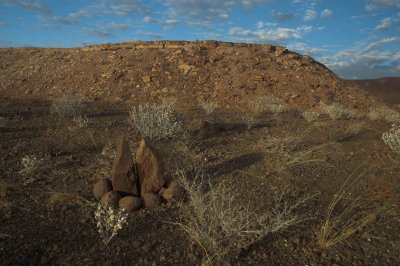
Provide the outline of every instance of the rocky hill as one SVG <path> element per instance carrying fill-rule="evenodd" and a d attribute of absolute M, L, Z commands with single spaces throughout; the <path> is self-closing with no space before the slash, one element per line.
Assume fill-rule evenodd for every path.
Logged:
<path fill-rule="evenodd" d="M 387 78 L 372 79 L 364 80 L 347 80 L 346 83 L 350 86 L 357 86 L 360 88 L 365 90 L 371 94 L 381 99 L 386 103 L 391 104 L 400 104 L 400 77 L 389 77 Z"/>
<path fill-rule="evenodd" d="M 253 99 L 262 96 L 274 96 L 281 97 L 292 106 L 304 108 L 337 101 L 349 106 L 363 109 L 374 101 L 365 91 L 352 87 L 345 83 L 323 65 L 315 61 L 311 57 L 298 54 L 279 46 L 251 44 L 243 44 L 209 41 L 186 42 L 182 41 L 157 41 L 114 44 L 65 49 L 57 48 L 12 48 L 0 49 L 0 95 L 13 97 L 30 96 L 53 98 L 63 94 L 76 94 L 88 99 L 105 99 L 115 101 L 124 100 L 157 102 L 166 97 L 175 97 L 182 106 L 195 106 L 200 101 L 212 101 L 223 107 L 244 106 Z"/>

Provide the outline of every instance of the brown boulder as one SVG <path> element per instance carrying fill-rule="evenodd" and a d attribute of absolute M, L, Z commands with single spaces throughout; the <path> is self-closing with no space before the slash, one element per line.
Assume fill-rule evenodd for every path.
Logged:
<path fill-rule="evenodd" d="M 115 157 L 113 164 L 112 175 L 111 173 L 113 190 L 116 191 L 134 195 L 139 196 L 138 184 L 138 180 L 137 176 L 135 172 L 134 164 L 131 156 L 131 152 L 124 133 L 117 139 L 117 149 Z"/>
<path fill-rule="evenodd" d="M 142 139 L 136 156 L 136 162 L 138 170 L 140 189 L 140 194 L 147 193 L 158 193 L 165 183 L 163 173 L 164 169 L 163 164 L 160 156 L 156 150 L 150 143 L 147 139 Z"/>
<path fill-rule="evenodd" d="M 175 181 L 173 181 L 169 186 L 163 193 L 162 195 L 164 199 L 168 201 L 169 203 L 173 203 L 178 201 L 182 198 L 184 191 L 183 187 L 181 186 L 179 182 Z"/>
<path fill-rule="evenodd" d="M 161 198 L 158 194 L 148 193 L 143 193 L 141 196 L 142 204 L 144 208 L 154 208 L 158 206 L 160 202 Z"/>
<path fill-rule="evenodd" d="M 127 212 L 129 213 L 135 210 L 136 210 L 140 209 L 141 205 L 141 201 L 138 197 L 128 196 L 127 197 L 121 198 L 119 201 L 119 208 L 123 209 Z"/>
<path fill-rule="evenodd" d="M 94 185 L 93 189 L 93 193 L 96 199 L 99 200 L 101 199 L 103 195 L 112 190 L 112 184 L 110 179 L 106 178 L 99 181 Z"/>
<path fill-rule="evenodd" d="M 110 191 L 103 195 L 100 201 L 103 204 L 110 206 L 117 207 L 118 205 L 118 203 L 121 198 L 120 194 L 114 191 Z"/>

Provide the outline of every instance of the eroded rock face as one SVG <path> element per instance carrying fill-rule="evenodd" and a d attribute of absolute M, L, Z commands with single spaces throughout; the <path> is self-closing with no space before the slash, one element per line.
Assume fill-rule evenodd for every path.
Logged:
<path fill-rule="evenodd" d="M 139 196 L 138 179 L 135 170 L 134 164 L 131 156 L 131 152 L 125 134 L 122 134 L 117 141 L 117 147 L 116 154 L 113 165 L 112 174 L 111 173 L 113 190 L 119 192 L 137 196 Z"/>
<path fill-rule="evenodd" d="M 112 184 L 110 179 L 106 178 L 99 181 L 94 185 L 93 189 L 93 193 L 96 199 L 99 200 L 101 199 L 103 195 L 112 190 Z"/>
<path fill-rule="evenodd" d="M 164 169 L 162 161 L 160 156 L 158 153 L 147 139 L 142 139 L 136 156 L 136 162 L 138 171 L 140 188 L 140 194 L 142 195 L 145 193 L 158 193 L 164 185 L 165 182 L 163 173 Z"/>

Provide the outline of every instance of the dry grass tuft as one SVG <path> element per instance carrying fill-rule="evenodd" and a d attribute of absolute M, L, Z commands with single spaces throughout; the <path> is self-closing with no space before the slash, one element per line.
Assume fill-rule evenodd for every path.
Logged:
<path fill-rule="evenodd" d="M 361 190 L 360 179 L 361 175 L 354 177 L 354 172 L 345 181 L 333 197 L 327 209 L 323 224 L 318 236 L 318 242 L 322 248 L 329 248 L 342 242 L 355 233 L 374 221 L 391 207 L 393 194 L 388 187 L 378 186 L 373 183 Z"/>
<path fill-rule="evenodd" d="M 330 152 L 326 149 L 332 144 L 330 143 L 318 145 L 308 148 L 301 148 L 300 141 L 301 143 L 302 136 L 298 137 L 290 138 L 271 138 L 266 144 L 265 151 L 268 155 L 266 161 L 268 167 L 275 172 L 283 172 L 299 166 L 304 165 L 315 163 L 319 163 L 324 162 L 324 156 Z"/>
<path fill-rule="evenodd" d="M 248 247 L 263 238 L 268 234 L 281 231 L 298 224 L 309 218 L 298 213 L 298 208 L 313 196 L 308 195 L 298 198 L 293 202 L 289 202 L 286 196 L 286 191 L 277 194 L 273 203 L 270 209 L 266 211 L 257 209 L 258 204 L 250 202 L 242 202 L 237 190 L 226 181 L 216 184 L 210 182 L 201 171 L 194 171 L 192 175 L 182 172 L 177 173 L 178 179 L 186 190 L 188 201 L 187 203 L 180 203 L 180 222 L 176 223 L 190 238 L 191 240 L 201 248 L 205 256 L 204 264 L 220 264 L 227 260 L 229 256 Z"/>

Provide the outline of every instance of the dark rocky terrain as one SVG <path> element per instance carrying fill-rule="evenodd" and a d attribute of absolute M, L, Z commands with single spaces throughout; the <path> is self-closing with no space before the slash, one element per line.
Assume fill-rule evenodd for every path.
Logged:
<path fill-rule="evenodd" d="M 34 48 L 0 49 L 0 265 L 203 265 L 208 257 L 216 265 L 400 265 L 400 181 L 400 155 L 383 142 L 382 134 L 390 130 L 393 119 L 400 119 L 397 115 L 367 116 L 369 107 L 383 107 L 376 89 L 365 89 L 363 82 L 343 81 L 323 65 L 308 57 L 273 46 L 200 41 L 195 42 L 161 42 L 113 44 L 70 49 Z M 178 204 L 171 204 L 163 200 L 154 208 L 140 208 L 129 215 L 128 222 L 105 247 L 96 227 L 95 212 L 99 201 L 93 194 L 93 186 L 100 180 L 121 174 L 112 170 L 115 139 L 124 132 L 132 154 L 137 150 L 143 134 L 133 122 L 131 112 L 134 105 L 170 103 L 171 112 L 182 124 L 180 131 L 165 138 L 150 140 L 163 162 L 165 180 L 179 180 L 179 171 L 191 174 L 198 168 L 204 172 L 207 184 L 227 184 L 235 196 L 235 205 L 221 204 L 217 210 L 206 209 L 203 216 L 184 215 L 190 205 L 187 199 Z M 297 224 L 257 236 L 246 245 L 232 237 L 223 239 L 234 230 L 223 231 L 221 224 L 230 222 L 243 214 L 247 207 L 256 211 L 248 223 L 255 223 L 262 215 L 269 214 L 277 221 L 285 221 L 285 213 L 295 220 L 306 217 Z M 213 229 L 223 249 L 230 246 L 229 252 L 220 257 L 215 246 L 197 240 L 196 235 L 184 232 L 179 224 L 191 218 L 213 222 L 219 211 L 228 215 L 229 219 L 207 224 L 202 230 Z M 256 112 L 250 108 L 254 101 L 274 96 L 284 108 L 280 110 L 266 109 Z M 72 98 L 70 116 L 53 111 L 64 94 Z M 303 111 L 310 108 L 320 115 L 310 122 L 303 118 Z M 338 221 L 328 238 L 322 237 L 328 221 Z M 293 208 L 295 202 L 310 194 L 312 198 Z M 320 239 L 333 240 L 336 233 L 344 238 L 332 244 Z M 25 158 L 37 158 L 37 163 L 29 167 Z M 133 162 L 126 160 L 121 163 L 129 169 Z M 230 199 L 230 194 L 220 193 L 222 200 Z M 330 207 L 339 195 L 340 199 L 330 213 Z M 345 184 L 350 184 L 348 192 L 342 193 Z M 204 102 L 212 104 L 211 109 L 205 107 Z M 323 109 L 328 105 L 338 109 Z"/>

